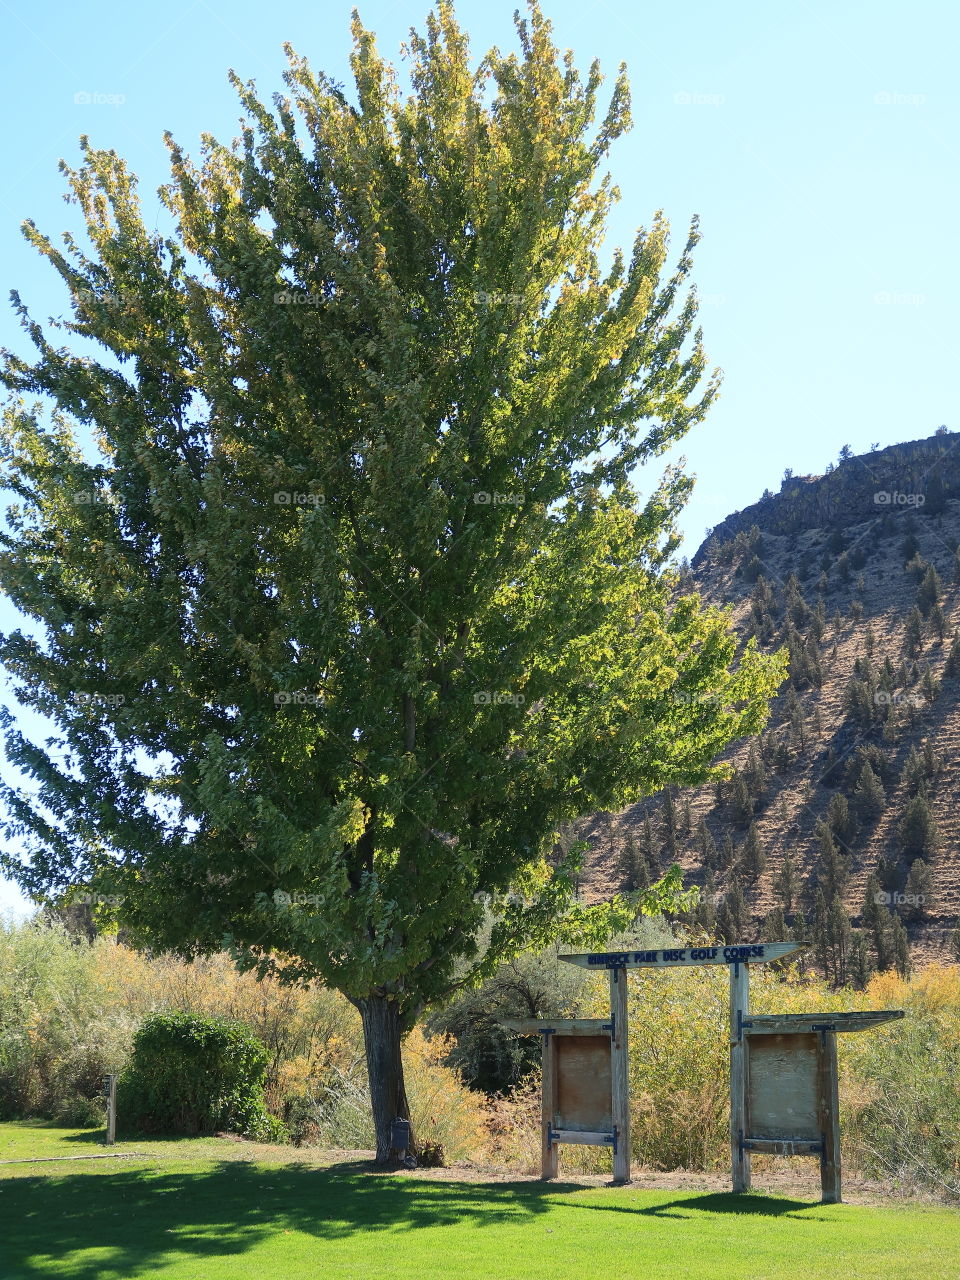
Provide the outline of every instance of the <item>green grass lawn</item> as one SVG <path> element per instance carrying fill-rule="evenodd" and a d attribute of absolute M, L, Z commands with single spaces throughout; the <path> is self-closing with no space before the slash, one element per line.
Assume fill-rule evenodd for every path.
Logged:
<path fill-rule="evenodd" d="M 327 1166 L 291 1157 L 248 1161 L 227 1150 L 228 1140 L 121 1143 L 117 1150 L 145 1153 L 129 1159 L 0 1166 L 0 1278 L 68 1277 L 72 1280 L 126 1280 L 141 1276 L 186 1280 L 449 1280 L 793 1280 L 898 1280 L 956 1280 L 960 1275 L 960 1213 L 940 1208 L 831 1206 L 771 1196 L 591 1188 L 562 1183 L 441 1181 L 418 1175 L 374 1175 L 353 1164 Z M 99 1135 L 35 1125 L 0 1125 L 0 1160 L 104 1152 Z"/>

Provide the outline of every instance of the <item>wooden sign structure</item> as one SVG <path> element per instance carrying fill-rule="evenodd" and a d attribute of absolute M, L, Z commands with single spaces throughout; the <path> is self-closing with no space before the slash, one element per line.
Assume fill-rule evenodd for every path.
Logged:
<path fill-rule="evenodd" d="M 861 1031 L 904 1016 L 903 1010 L 740 1016 L 738 1031 L 744 1063 L 737 1109 L 739 1116 L 736 1132 L 730 1123 L 735 1192 L 750 1189 L 750 1152 L 788 1155 L 820 1155 L 821 1196 L 824 1203 L 841 1202 L 841 1171 L 836 1033 Z M 732 1112 L 736 1097 L 731 1080 Z"/>
<path fill-rule="evenodd" d="M 836 1032 L 863 1030 L 904 1015 L 902 1011 L 749 1016 L 749 964 L 771 962 L 802 949 L 805 943 L 785 942 L 574 954 L 559 958 L 580 967 L 610 972 L 610 1020 L 505 1020 L 502 1025 L 521 1034 L 543 1035 L 542 1178 L 557 1177 L 559 1143 L 611 1146 L 616 1184 L 630 1181 L 630 1131 L 626 970 L 643 967 L 671 968 L 726 963 L 730 973 L 730 1070 L 731 1092 L 730 1139 L 733 1191 L 750 1189 L 750 1153 L 820 1154 L 822 1199 L 831 1203 L 840 1201 L 840 1164 Z"/>
<path fill-rule="evenodd" d="M 559 1143 L 609 1146 L 613 1151 L 614 1183 L 623 1184 L 630 1180 L 628 1043 L 627 1039 L 627 985 L 624 971 L 618 967 L 610 970 L 611 1019 L 547 1020 L 504 1020 L 502 1025 L 521 1034 L 542 1034 L 542 1122 L 541 1177 L 548 1180 L 557 1176 Z"/>

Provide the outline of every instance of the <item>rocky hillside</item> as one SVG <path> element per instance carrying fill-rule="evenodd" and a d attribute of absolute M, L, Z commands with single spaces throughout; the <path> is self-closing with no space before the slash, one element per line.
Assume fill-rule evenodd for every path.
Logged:
<path fill-rule="evenodd" d="M 704 892 L 696 923 L 718 936 L 814 937 L 817 964 L 838 980 L 860 981 L 870 969 L 953 957 L 960 906 L 960 504 L 960 434 L 941 432 L 927 439 L 840 460 L 821 477 L 785 477 L 782 490 L 731 516 L 713 530 L 692 561 L 689 581 L 708 601 L 730 605 L 739 632 L 790 652 L 790 672 L 763 735 L 728 752 L 734 776 L 727 783 L 661 795 L 616 815 L 599 815 L 586 826 L 591 845 L 582 886 L 588 899 L 646 882 L 675 860 Z"/>

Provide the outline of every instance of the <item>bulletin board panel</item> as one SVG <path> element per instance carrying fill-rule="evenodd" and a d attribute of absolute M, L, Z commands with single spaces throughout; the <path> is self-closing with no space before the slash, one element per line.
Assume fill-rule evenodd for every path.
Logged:
<path fill-rule="evenodd" d="M 819 1038 L 816 1033 L 748 1036 L 747 1132 L 751 1138 L 819 1141 L 822 1137 L 819 1098 Z"/>
<path fill-rule="evenodd" d="M 561 1130 L 598 1131 L 612 1131 L 612 1105 L 611 1042 L 609 1035 L 583 1036 L 556 1035 L 554 1047 L 556 1058 L 557 1088 L 556 1127 Z"/>

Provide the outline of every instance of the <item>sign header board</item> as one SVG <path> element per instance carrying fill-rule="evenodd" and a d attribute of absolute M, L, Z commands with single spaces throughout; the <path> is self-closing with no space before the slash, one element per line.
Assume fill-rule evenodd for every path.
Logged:
<path fill-rule="evenodd" d="M 778 942 L 780 943 L 741 944 L 615 952 L 581 953 L 559 956 L 562 961 L 590 969 L 633 968 L 640 967 L 678 967 L 711 964 L 766 963 L 796 952 L 808 944 L 800 942 Z"/>

